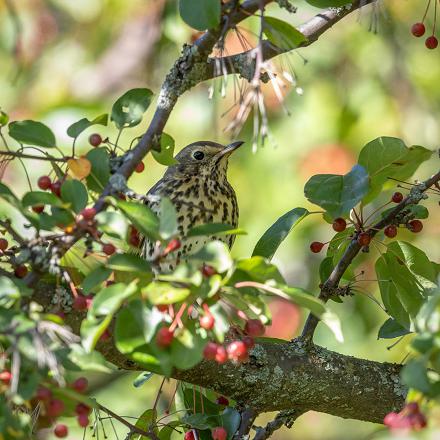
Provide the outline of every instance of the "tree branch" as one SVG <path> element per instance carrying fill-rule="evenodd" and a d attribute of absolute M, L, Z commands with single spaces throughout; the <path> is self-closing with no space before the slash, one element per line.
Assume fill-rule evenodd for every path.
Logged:
<path fill-rule="evenodd" d="M 373 238 L 377 233 L 388 225 L 392 224 L 396 218 L 407 206 L 417 204 L 423 197 L 426 190 L 440 181 L 440 171 L 425 181 L 415 186 L 411 189 L 410 194 L 380 221 L 366 231 Z M 363 247 L 357 242 L 357 233 L 355 235 L 341 258 L 334 268 L 328 279 L 324 282 L 318 297 L 325 302 L 329 299 L 329 295 L 336 289 L 343 275 Z M 315 315 L 309 314 L 304 327 L 301 337 L 305 342 L 311 342 L 313 335 L 318 324 L 319 320 Z"/>

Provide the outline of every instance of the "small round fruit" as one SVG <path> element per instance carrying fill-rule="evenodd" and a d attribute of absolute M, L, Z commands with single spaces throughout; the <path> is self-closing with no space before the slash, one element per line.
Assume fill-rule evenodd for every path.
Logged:
<path fill-rule="evenodd" d="M 216 400 L 216 403 L 219 405 L 228 406 L 229 404 L 229 400 L 224 396 L 220 395 Z"/>
<path fill-rule="evenodd" d="M 341 232 L 345 230 L 347 226 L 345 219 L 341 218 L 336 218 L 333 222 L 332 226 L 335 231 L 337 232 Z"/>
<path fill-rule="evenodd" d="M 37 400 L 42 401 L 48 401 L 52 398 L 52 394 L 51 390 L 45 387 L 40 387 L 37 389 L 36 396 Z"/>
<path fill-rule="evenodd" d="M 244 330 L 246 334 L 247 334 L 252 337 L 259 337 L 264 335 L 265 331 L 265 327 L 263 323 L 258 319 L 251 319 L 246 322 Z"/>
<path fill-rule="evenodd" d="M 102 142 L 102 138 L 99 134 L 95 133 L 89 136 L 89 144 L 93 146 L 94 147 L 98 147 Z"/>
<path fill-rule="evenodd" d="M 93 220 L 96 214 L 96 209 L 92 207 L 93 208 L 86 208 L 81 211 L 81 213 L 80 213 L 85 220 Z"/>
<path fill-rule="evenodd" d="M 319 253 L 322 249 L 324 247 L 324 243 L 315 241 L 310 244 L 310 248 L 311 252 L 315 253 Z"/>
<path fill-rule="evenodd" d="M 59 438 L 63 438 L 67 437 L 68 433 L 68 427 L 64 424 L 59 424 L 55 426 L 54 431 L 54 435 Z"/>
<path fill-rule="evenodd" d="M 2 238 L 0 238 L 0 251 L 5 251 L 8 247 L 8 241 L 6 239 Z"/>
<path fill-rule="evenodd" d="M 60 181 L 56 181 L 52 183 L 50 187 L 52 193 L 58 197 L 61 197 L 61 185 L 62 185 Z"/>
<path fill-rule="evenodd" d="M 77 415 L 84 414 L 88 415 L 91 413 L 92 409 L 88 406 L 82 403 L 78 403 L 75 408 L 75 412 Z"/>
<path fill-rule="evenodd" d="M 165 327 L 161 327 L 163 328 L 160 328 L 156 336 L 156 342 L 158 346 L 164 348 L 169 346 L 172 342 L 174 337 L 174 333 L 167 328 Z"/>
<path fill-rule="evenodd" d="M 5 370 L 1 372 L 0 373 L 0 381 L 5 385 L 9 385 L 11 381 L 12 377 L 12 375 L 10 371 Z"/>
<path fill-rule="evenodd" d="M 102 250 L 105 254 L 109 256 L 114 254 L 116 252 L 116 248 L 113 244 L 109 243 L 107 243 L 103 245 Z"/>
<path fill-rule="evenodd" d="M 27 275 L 28 271 L 27 267 L 23 265 L 20 265 L 15 268 L 14 273 L 17 278 L 23 278 Z"/>
<path fill-rule="evenodd" d="M 233 361 L 238 362 L 243 362 L 247 360 L 248 358 L 248 350 L 244 342 L 242 341 L 237 340 L 232 342 L 227 346 L 227 350 L 228 358 Z"/>
<path fill-rule="evenodd" d="M 367 246 L 369 245 L 371 241 L 371 237 L 369 233 L 367 232 L 361 232 L 358 236 L 357 241 L 360 246 Z"/>
<path fill-rule="evenodd" d="M 89 425 L 89 419 L 87 414 L 79 414 L 77 417 L 77 421 L 79 426 L 85 428 Z"/>
<path fill-rule="evenodd" d="M 423 228 L 423 223 L 419 220 L 411 220 L 408 224 L 407 226 L 410 231 L 414 233 L 419 233 Z"/>
<path fill-rule="evenodd" d="M 215 361 L 220 364 L 222 364 L 226 362 L 228 358 L 228 355 L 226 350 L 224 346 L 220 345 L 218 345 L 216 351 L 215 357 Z"/>
<path fill-rule="evenodd" d="M 207 360 L 214 360 L 216 357 L 218 346 L 219 345 L 213 342 L 208 342 L 205 347 L 203 351 L 203 357 Z"/>
<path fill-rule="evenodd" d="M 48 177 L 50 176 L 42 176 L 38 179 L 37 183 L 38 187 L 43 190 L 47 190 L 51 188 L 52 183 L 50 178 Z"/>
<path fill-rule="evenodd" d="M 207 278 L 208 278 L 218 273 L 217 272 L 212 266 L 204 264 L 202 268 L 202 275 Z"/>
<path fill-rule="evenodd" d="M 223 427 L 216 427 L 212 429 L 211 433 L 213 440 L 226 440 L 227 436 L 227 432 L 225 428 Z"/>
<path fill-rule="evenodd" d="M 394 203 L 398 203 L 402 202 L 403 198 L 403 194 L 400 192 L 395 192 L 394 194 L 393 192 L 392 198 L 391 198 Z"/>
<path fill-rule="evenodd" d="M 145 166 L 143 162 L 141 162 L 136 166 L 135 171 L 135 172 L 140 173 L 144 172 Z"/>
<path fill-rule="evenodd" d="M 387 225 L 389 226 L 385 227 L 384 232 L 385 236 L 386 236 L 390 238 L 394 238 L 397 234 L 397 227 L 394 225 Z"/>
<path fill-rule="evenodd" d="M 189 430 L 191 431 L 187 431 L 184 436 L 184 440 L 195 440 L 195 438 L 193 430 Z"/>
<path fill-rule="evenodd" d="M 169 305 L 165 304 L 159 304 L 157 305 L 156 306 L 156 307 L 159 311 L 163 313 L 167 313 L 169 310 Z"/>
<path fill-rule="evenodd" d="M 433 35 L 429 37 L 425 40 L 425 46 L 429 49 L 434 49 L 438 47 L 438 39 Z"/>
<path fill-rule="evenodd" d="M 53 399 L 48 402 L 47 407 L 47 415 L 50 417 L 55 418 L 60 416 L 64 411 L 65 407 L 64 402 L 58 399 Z"/>
<path fill-rule="evenodd" d="M 163 253 L 164 255 L 168 255 L 168 254 L 177 250 L 181 247 L 181 241 L 177 239 L 172 239 L 167 245 L 164 250 Z"/>
<path fill-rule="evenodd" d="M 73 308 L 78 311 L 84 311 L 88 309 L 88 302 L 86 297 L 82 295 L 79 295 L 75 297 L 73 303 Z"/>
<path fill-rule="evenodd" d="M 44 211 L 44 205 L 40 205 L 42 204 L 38 205 L 31 206 L 33 207 L 31 208 L 33 212 L 38 213 L 38 214 Z"/>
<path fill-rule="evenodd" d="M 83 377 L 81 377 L 77 379 L 72 383 L 72 388 L 76 391 L 80 393 L 82 393 L 86 391 L 88 387 L 88 382 L 87 378 Z"/>
<path fill-rule="evenodd" d="M 214 326 L 215 322 L 215 318 L 210 314 L 206 314 L 202 316 L 199 321 L 201 327 L 207 330 L 211 330 Z"/>
<path fill-rule="evenodd" d="M 399 417 L 398 413 L 394 412 L 390 412 L 385 416 L 383 421 L 384 425 L 389 427 L 393 427 L 396 421 Z"/>
<path fill-rule="evenodd" d="M 418 413 L 420 410 L 419 406 L 417 402 L 410 402 L 405 405 L 404 410 L 409 412 L 410 413 Z"/>
<path fill-rule="evenodd" d="M 419 22 L 412 25 L 411 30 L 412 35 L 416 37 L 420 37 L 424 35 L 425 33 L 425 26 L 423 23 Z"/>

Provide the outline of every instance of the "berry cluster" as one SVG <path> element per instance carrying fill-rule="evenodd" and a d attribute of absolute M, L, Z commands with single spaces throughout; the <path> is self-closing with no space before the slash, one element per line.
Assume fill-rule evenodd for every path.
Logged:
<path fill-rule="evenodd" d="M 431 0 L 428 0 L 427 6 L 423 17 L 421 22 L 414 23 L 411 28 L 412 35 L 418 38 L 424 36 L 426 32 L 425 21 L 427 15 L 431 4 Z M 425 40 L 425 46 L 429 49 L 434 49 L 438 47 L 438 40 L 435 35 L 437 12 L 437 5 L 435 0 L 434 3 L 434 21 L 433 25 L 432 32 Z"/>
<path fill-rule="evenodd" d="M 419 405 L 415 402 L 409 402 L 399 413 L 393 412 L 386 415 L 384 419 L 384 424 L 392 430 L 420 430 L 426 427 L 427 423 L 426 417 L 420 410 Z"/>

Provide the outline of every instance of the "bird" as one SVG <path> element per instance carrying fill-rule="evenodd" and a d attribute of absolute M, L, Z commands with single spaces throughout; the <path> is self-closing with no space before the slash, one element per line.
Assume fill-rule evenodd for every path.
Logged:
<path fill-rule="evenodd" d="M 167 197 L 173 203 L 177 217 L 177 238 L 180 242 L 180 248 L 160 263 L 160 272 L 166 272 L 174 270 L 178 263 L 185 260 L 190 255 L 195 253 L 211 240 L 221 240 L 231 249 L 235 239 L 235 235 L 185 237 L 189 230 L 196 226 L 212 223 L 230 224 L 234 229 L 238 226 L 239 212 L 236 194 L 227 177 L 228 162 L 230 157 L 244 142 L 240 141 L 233 142 L 226 145 L 210 141 L 198 141 L 185 146 L 175 157 L 176 163 L 168 167 L 163 177 L 148 191 L 145 203 L 160 217 L 160 201 L 162 197 Z M 146 237 L 141 244 L 141 256 L 148 260 L 153 260 L 155 253 L 156 245 Z"/>

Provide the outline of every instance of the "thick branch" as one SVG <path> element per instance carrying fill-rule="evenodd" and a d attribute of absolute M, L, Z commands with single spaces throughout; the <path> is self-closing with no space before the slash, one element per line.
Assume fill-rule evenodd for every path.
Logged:
<path fill-rule="evenodd" d="M 416 186 L 411 190 L 410 194 L 380 221 L 370 228 L 367 231 L 372 238 L 380 231 L 388 225 L 392 224 L 396 218 L 407 206 L 418 203 L 423 197 L 424 192 L 432 186 L 437 184 L 440 180 L 440 171 L 424 182 Z M 327 280 L 324 282 L 318 297 L 325 302 L 329 299 L 329 293 L 333 292 L 338 285 L 343 275 L 363 247 L 357 242 L 357 235 L 355 235 L 341 258 L 338 262 Z M 318 324 L 319 320 L 315 315 L 309 314 L 304 327 L 301 337 L 306 341 L 311 341 L 315 330 Z"/>

